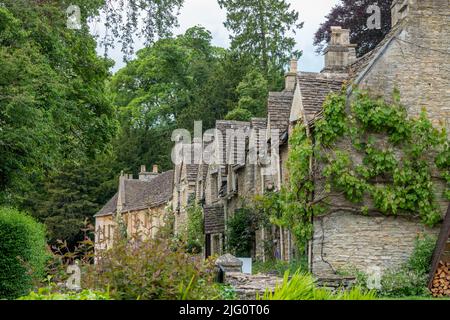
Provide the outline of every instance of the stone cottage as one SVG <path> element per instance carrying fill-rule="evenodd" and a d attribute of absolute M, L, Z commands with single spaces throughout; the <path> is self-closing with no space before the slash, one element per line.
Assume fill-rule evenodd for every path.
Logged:
<path fill-rule="evenodd" d="M 147 172 L 145 166 L 141 166 L 141 171 L 138 179 L 133 179 L 132 175 L 122 173 L 119 179 L 118 191 L 95 216 L 95 250 L 108 248 L 113 245 L 115 232 L 117 232 L 119 224 L 123 224 L 123 228 L 126 229 L 127 235 L 146 239 L 155 237 L 160 227 L 163 225 L 166 208 L 171 202 L 173 190 L 173 182 L 174 172 L 173 170 L 162 173 L 158 173 L 158 167 L 154 166 L 152 172 Z"/>
<path fill-rule="evenodd" d="M 320 73 L 299 73 L 290 120 L 293 125 L 299 121 L 306 123 L 313 135 L 315 120 L 321 117 L 321 111 L 323 100 L 328 92 L 339 90 L 344 82 L 355 84 L 368 90 L 373 94 L 389 100 L 395 88 L 399 89 L 401 96 L 401 103 L 406 106 L 409 117 L 415 117 L 425 107 L 432 122 L 438 127 L 449 126 L 450 85 L 448 64 L 450 43 L 447 36 L 450 30 L 450 8 L 448 0 L 433 1 L 429 0 L 397 0 L 392 3 L 392 30 L 374 50 L 359 59 L 355 59 L 354 46 L 349 43 L 349 31 L 336 27 L 332 28 L 331 42 L 325 52 L 325 69 Z M 382 272 L 388 268 L 397 267 L 407 260 L 414 246 L 414 240 L 418 234 L 438 234 L 439 228 L 429 229 L 417 220 L 412 218 L 378 216 L 370 217 L 358 215 L 343 209 L 321 218 L 314 218 L 314 237 L 310 244 L 309 257 L 310 268 L 315 275 L 328 276 L 346 268 L 356 268 L 366 272 L 375 267 Z M 443 199 L 441 190 L 437 190 L 436 194 L 443 216 L 449 203 Z M 349 205 L 342 196 L 333 195 L 329 202 L 341 206 Z M 446 188 L 440 181 L 435 181 L 439 189 Z M 348 96 L 352 95 L 352 87 L 349 85 Z M 320 190 L 320 178 L 316 186 Z"/>

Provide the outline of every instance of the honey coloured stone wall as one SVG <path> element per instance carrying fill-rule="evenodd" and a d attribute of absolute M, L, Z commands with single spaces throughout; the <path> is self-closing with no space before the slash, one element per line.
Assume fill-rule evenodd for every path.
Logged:
<path fill-rule="evenodd" d="M 438 236 L 439 228 L 428 229 L 418 220 L 399 217 L 378 217 L 357 215 L 349 212 L 338 212 L 327 216 L 314 219 L 314 229 L 312 263 L 312 270 L 314 274 L 320 277 L 330 276 L 337 271 L 353 271 L 357 269 L 367 273 L 372 267 L 379 267 L 382 272 L 390 268 L 398 267 L 408 260 L 414 248 L 414 243 L 417 236 L 426 234 Z"/>
<path fill-rule="evenodd" d="M 407 0 L 408 6 L 407 16 L 394 27 L 391 33 L 376 52 L 368 55 L 366 68 L 361 68 L 359 77 L 356 82 L 363 87 L 368 89 L 372 92 L 388 99 L 396 87 L 400 92 L 402 104 L 406 106 L 410 116 L 417 116 L 424 107 L 435 126 L 445 126 L 450 130 L 450 21 L 450 0 Z M 357 63 L 355 67 L 360 68 Z"/>

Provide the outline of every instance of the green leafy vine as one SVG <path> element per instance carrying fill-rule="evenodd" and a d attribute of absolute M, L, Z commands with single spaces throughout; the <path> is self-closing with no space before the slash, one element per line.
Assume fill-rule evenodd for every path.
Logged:
<path fill-rule="evenodd" d="M 278 213 L 272 216 L 272 221 L 278 225 L 288 227 L 293 234 L 299 249 L 304 249 L 313 232 L 312 221 L 313 217 L 341 210 L 349 210 L 363 214 L 371 212 L 387 215 L 410 215 L 415 216 L 428 226 L 433 226 L 441 220 L 441 213 L 436 199 L 443 197 L 450 201 L 450 149 L 446 131 L 435 129 L 424 111 L 416 118 L 409 118 L 405 108 L 400 104 L 399 93 L 394 91 L 392 104 L 380 99 L 373 99 L 367 92 L 357 91 L 349 102 L 344 92 L 330 95 L 324 103 L 323 117 L 315 122 L 314 128 L 306 128 L 302 122 L 296 125 L 290 135 L 290 149 L 287 164 L 289 175 L 289 184 L 278 194 L 282 204 Z M 348 202 L 349 206 L 342 208 L 333 201 L 328 201 L 333 197 L 342 195 Z M 440 180 L 447 184 L 442 195 L 437 192 L 435 180 Z"/>

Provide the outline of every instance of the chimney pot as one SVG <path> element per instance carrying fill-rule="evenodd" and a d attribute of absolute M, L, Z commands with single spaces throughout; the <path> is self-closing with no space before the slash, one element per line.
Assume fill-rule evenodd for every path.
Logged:
<path fill-rule="evenodd" d="M 153 165 L 153 173 L 156 173 L 157 175 L 158 171 L 158 165 Z"/>
<path fill-rule="evenodd" d="M 146 166 L 145 165 L 141 165 L 141 169 L 140 172 L 142 173 L 146 172 Z"/>

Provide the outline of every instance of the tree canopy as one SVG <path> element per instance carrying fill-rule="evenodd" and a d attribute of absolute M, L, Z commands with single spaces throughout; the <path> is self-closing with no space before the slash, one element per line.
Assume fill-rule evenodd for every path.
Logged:
<path fill-rule="evenodd" d="M 66 20 L 65 13 L 55 6 L 30 2 L 28 6 L 21 6 L 18 2 L 4 1 L 4 6 L 0 8 L 0 125 L 0 199 L 5 202 L 20 203 L 35 182 L 39 181 L 50 171 L 68 160 L 74 161 L 100 153 L 106 148 L 115 131 L 116 125 L 114 110 L 106 92 L 106 80 L 111 62 L 96 55 L 96 43 L 85 24 L 81 30 L 72 30 L 65 27 Z"/>
<path fill-rule="evenodd" d="M 254 62 L 255 67 L 259 67 L 261 71 L 269 83 L 271 90 L 280 89 L 281 81 L 284 68 L 292 57 L 300 58 L 301 52 L 294 49 L 296 44 L 293 36 L 297 30 L 302 28 L 303 23 L 298 21 L 299 13 L 291 9 L 289 4 L 284 0 L 218 0 L 219 5 L 227 10 L 227 19 L 224 25 L 231 33 L 230 37 L 232 50 L 235 50 L 241 54 L 250 56 Z"/>
<path fill-rule="evenodd" d="M 378 43 L 384 38 L 391 28 L 391 6 L 392 0 L 341 0 L 341 2 L 332 8 L 331 12 L 325 17 L 326 21 L 321 24 L 315 35 L 314 42 L 318 53 L 322 53 L 331 36 L 330 29 L 333 26 L 340 26 L 350 30 L 350 42 L 358 45 L 357 48 L 357 56 L 361 56 L 375 48 Z M 378 5 L 381 11 L 381 29 L 369 29 L 367 25 L 367 21 L 371 14 L 366 11 L 370 5 Z"/>

